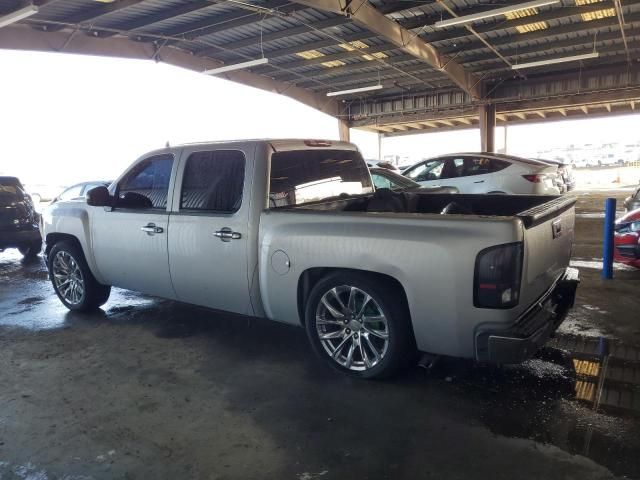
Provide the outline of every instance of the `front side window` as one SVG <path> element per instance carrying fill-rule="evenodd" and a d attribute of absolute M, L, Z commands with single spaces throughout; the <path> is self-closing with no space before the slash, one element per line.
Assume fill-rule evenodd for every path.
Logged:
<path fill-rule="evenodd" d="M 188 158 L 183 176 L 180 206 L 181 210 L 198 211 L 206 211 L 220 213 L 234 213 L 241 207 L 244 182 L 245 158 L 243 152 L 231 150 L 219 150 L 192 153 Z"/>
<path fill-rule="evenodd" d="M 133 168 L 118 185 L 118 200 L 117 205 L 123 208 L 144 209 L 150 208 L 157 209 L 166 209 L 169 185 L 173 163 L 173 155 L 159 155 L 145 160 L 137 164 Z"/>
<path fill-rule="evenodd" d="M 278 152 L 271 155 L 271 168 L 269 202 L 271 207 L 295 205 L 337 197 L 361 194 L 372 193 L 373 189 L 369 172 L 366 164 L 359 152 L 350 150 L 305 150 Z"/>

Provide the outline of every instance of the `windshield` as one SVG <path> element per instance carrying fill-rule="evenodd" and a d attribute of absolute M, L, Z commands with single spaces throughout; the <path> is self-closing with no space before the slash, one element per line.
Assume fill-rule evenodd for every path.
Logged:
<path fill-rule="evenodd" d="M 301 204 L 328 199 L 334 197 L 371 193 L 373 189 L 367 167 L 359 152 L 346 150 L 326 150 L 303 150 L 273 153 L 271 160 L 271 168 L 269 201 L 270 207 L 275 207 Z"/>

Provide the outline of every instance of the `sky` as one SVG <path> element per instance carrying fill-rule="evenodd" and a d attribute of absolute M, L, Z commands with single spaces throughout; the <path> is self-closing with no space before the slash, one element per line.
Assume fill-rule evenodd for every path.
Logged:
<path fill-rule="evenodd" d="M 115 178 L 137 158 L 149 150 L 187 142 L 273 137 L 338 139 L 337 120 L 289 98 L 169 65 L 147 61 L 59 54 L 0 50 L 0 69 L 4 94 L 0 106 L 0 128 L 2 143 L 0 174 L 18 175 L 25 183 L 45 183 L 65 186 L 81 181 Z M 576 143 L 620 141 L 640 141 L 640 115 L 508 127 L 508 153 L 524 154 L 542 145 L 555 146 Z M 382 155 L 398 155 L 407 163 L 447 152 L 480 150 L 480 140 L 478 130 L 460 131 L 387 138 L 383 141 Z M 360 148 L 366 158 L 378 158 L 378 140 L 375 134 L 352 130 L 351 138 Z M 502 148 L 504 135 L 500 127 L 497 132 L 497 147 Z"/>

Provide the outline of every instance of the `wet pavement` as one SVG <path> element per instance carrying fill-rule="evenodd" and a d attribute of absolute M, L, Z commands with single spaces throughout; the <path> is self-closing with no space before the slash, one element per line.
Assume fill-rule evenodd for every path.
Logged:
<path fill-rule="evenodd" d="M 102 311 L 91 315 L 69 313 L 53 294 L 42 259 L 26 264 L 12 250 L 0 254 L 0 480 L 177 479 L 286 479 L 303 480 L 411 478 L 571 479 L 640 478 L 640 272 L 617 268 L 613 282 L 602 282 L 597 269 L 602 258 L 598 246 L 602 218 L 587 215 L 579 218 L 573 263 L 581 269 L 582 280 L 576 306 L 556 336 L 537 358 L 522 365 L 501 368 L 441 357 L 428 370 L 417 366 L 396 379 L 384 382 L 355 381 L 326 369 L 313 358 L 302 330 L 259 319 L 235 317 L 116 289 Z"/>

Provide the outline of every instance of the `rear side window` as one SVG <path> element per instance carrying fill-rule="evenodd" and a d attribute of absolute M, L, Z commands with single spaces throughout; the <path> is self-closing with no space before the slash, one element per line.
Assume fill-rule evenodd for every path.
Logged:
<path fill-rule="evenodd" d="M 510 166 L 510 163 L 509 163 L 505 161 L 495 159 L 491 159 L 490 162 L 490 169 L 491 173 L 500 171 Z"/>
<path fill-rule="evenodd" d="M 23 196 L 23 192 L 21 186 L 17 180 L 17 179 L 10 177 L 0 177 L 0 196 L 4 197 L 8 199 L 21 199 Z"/>
<path fill-rule="evenodd" d="M 303 150 L 272 153 L 269 201 L 270 207 L 294 205 L 344 196 L 372 193 L 373 188 L 369 171 L 359 152 L 350 150 Z"/>
<path fill-rule="evenodd" d="M 195 211 L 205 211 L 221 213 L 234 213 L 241 207 L 245 168 L 245 158 L 243 152 L 231 150 L 213 151 L 197 152 L 190 155 L 187 161 L 183 177 L 180 207 L 182 210 Z"/>
<path fill-rule="evenodd" d="M 140 194 L 148 198 L 152 204 L 152 208 L 161 209 L 166 209 L 167 203 L 168 190 L 171 174 L 173 162 L 173 155 L 159 155 L 145 160 L 137 164 L 126 176 L 120 183 L 118 192 L 121 199 L 129 192 Z"/>

